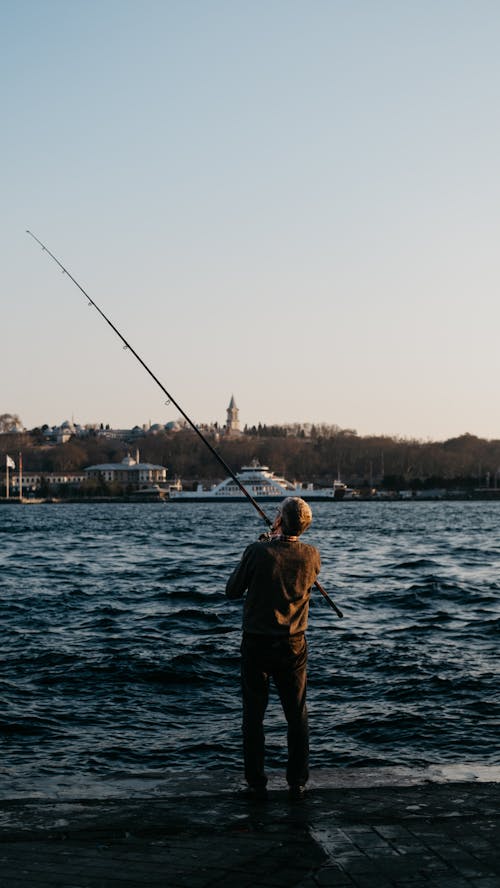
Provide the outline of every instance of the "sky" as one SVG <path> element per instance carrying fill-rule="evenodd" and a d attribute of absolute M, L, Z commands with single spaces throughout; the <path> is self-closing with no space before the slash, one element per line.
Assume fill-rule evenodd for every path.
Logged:
<path fill-rule="evenodd" d="M 363 433 L 441 440 L 467 432 L 488 438 L 500 438 L 499 382 L 500 278 L 500 4 L 494 0 L 348 0 L 50 0 L 0 0 L 0 77 L 2 142 L 0 413 L 17 413 L 27 428 L 42 424 L 103 422 L 118 427 L 175 420 L 180 415 L 76 287 L 26 233 L 29 228 L 56 255 L 122 333 L 195 423 L 223 422 L 233 393 L 242 424 L 302 422 L 334 424 Z"/>

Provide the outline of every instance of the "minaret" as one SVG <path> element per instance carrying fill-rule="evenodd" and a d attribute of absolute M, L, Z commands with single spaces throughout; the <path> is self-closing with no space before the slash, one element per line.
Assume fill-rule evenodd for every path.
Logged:
<path fill-rule="evenodd" d="M 227 411 L 227 418 L 225 431 L 228 435 L 241 433 L 239 426 L 239 417 L 238 419 L 239 410 L 236 405 L 234 395 L 232 395 Z"/>

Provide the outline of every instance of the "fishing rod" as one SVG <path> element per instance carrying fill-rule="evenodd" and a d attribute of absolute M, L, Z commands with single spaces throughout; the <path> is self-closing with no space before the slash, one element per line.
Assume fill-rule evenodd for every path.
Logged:
<path fill-rule="evenodd" d="M 94 308 L 124 344 L 124 349 L 130 351 L 162 391 L 167 397 L 166 406 L 173 404 L 188 424 L 203 442 L 245 496 L 254 507 L 268 527 L 272 528 L 273 523 L 247 489 L 240 481 L 232 470 L 195 423 L 191 419 L 150 368 L 127 340 L 76 279 L 52 252 L 46 247 L 44 243 L 29 230 L 25 230 L 27 234 L 32 237 L 70 279 L 86 298 L 89 306 Z M 338 616 L 342 618 L 343 614 L 330 597 L 317 579 L 315 585 Z"/>

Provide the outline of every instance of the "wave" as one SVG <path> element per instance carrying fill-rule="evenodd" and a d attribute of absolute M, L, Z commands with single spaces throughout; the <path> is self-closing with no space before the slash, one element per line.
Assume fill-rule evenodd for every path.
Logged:
<path fill-rule="evenodd" d="M 419 570 L 437 567 L 439 563 L 432 559 L 424 558 L 415 558 L 417 559 L 397 562 L 390 565 L 390 570 Z"/>
<path fill-rule="evenodd" d="M 218 762 L 241 767 L 239 654 L 242 608 L 223 595 L 227 574 L 247 544 L 261 529 L 242 506 L 220 504 L 217 509 L 185 505 L 181 513 L 152 507 L 74 506 L 29 507 L 3 512 L 2 548 L 10 556 L 0 579 L 3 626 L 0 690 L 5 704 L 0 730 L 7 744 L 2 764 L 5 770 L 57 774 L 77 770 L 94 778 L 149 767 L 212 767 Z M 500 511 L 489 507 L 487 523 L 474 504 L 432 504 L 415 504 L 403 509 L 374 504 L 335 509 L 319 503 L 309 538 L 322 549 L 322 581 L 346 614 L 340 622 L 316 594 L 311 603 L 309 690 L 313 767 L 366 762 L 379 764 L 470 759 L 500 760 L 497 738 L 500 715 L 497 701 L 500 567 Z M 282 767 L 286 751 L 284 722 L 277 696 L 272 686 L 266 730 L 272 765 Z"/>

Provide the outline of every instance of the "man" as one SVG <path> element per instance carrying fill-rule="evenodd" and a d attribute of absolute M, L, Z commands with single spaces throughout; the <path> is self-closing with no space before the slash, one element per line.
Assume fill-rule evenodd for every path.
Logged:
<path fill-rule="evenodd" d="M 309 738 L 306 699 L 307 643 L 305 636 L 307 625 L 310 591 L 320 570 L 320 554 L 315 547 L 303 543 L 298 539 L 312 522 L 312 513 L 308 504 L 299 497 L 287 497 L 281 505 L 271 531 L 246 548 L 240 563 L 227 581 L 226 594 L 230 600 L 245 597 L 241 654 L 241 671 L 243 706 L 243 739 L 245 774 L 249 794 L 258 798 L 265 797 L 267 780 L 264 767 L 264 737 L 263 720 L 268 701 L 269 681 L 273 676 L 288 725 L 288 749 L 287 780 L 293 797 L 302 797 L 308 777 Z"/>

